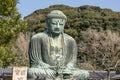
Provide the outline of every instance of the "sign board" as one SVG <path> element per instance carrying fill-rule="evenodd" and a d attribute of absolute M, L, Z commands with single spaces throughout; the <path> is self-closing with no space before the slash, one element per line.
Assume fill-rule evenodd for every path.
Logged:
<path fill-rule="evenodd" d="M 27 80 L 27 67 L 13 67 L 13 73 L 12 80 Z"/>

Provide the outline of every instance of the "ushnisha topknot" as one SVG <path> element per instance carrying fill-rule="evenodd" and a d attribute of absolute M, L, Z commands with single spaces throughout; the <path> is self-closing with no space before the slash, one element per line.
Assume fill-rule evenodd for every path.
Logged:
<path fill-rule="evenodd" d="M 58 10 L 54 10 L 49 13 L 48 14 L 46 17 L 47 18 L 62 18 L 66 20 L 67 20 L 67 17 L 66 16 L 62 11 Z"/>

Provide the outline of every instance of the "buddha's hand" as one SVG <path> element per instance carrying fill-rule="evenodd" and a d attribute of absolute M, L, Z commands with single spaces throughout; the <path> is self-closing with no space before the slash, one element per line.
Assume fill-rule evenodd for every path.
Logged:
<path fill-rule="evenodd" d="M 32 76 L 36 77 L 34 76 L 38 77 L 41 77 L 54 78 L 56 73 L 55 71 L 48 68 L 42 68 L 38 67 L 40 68 L 33 67 L 31 68 L 29 68 L 28 71 L 29 76 L 34 77 Z"/>
<path fill-rule="evenodd" d="M 56 71 L 53 70 L 48 68 L 45 68 L 44 70 L 48 78 L 55 78 L 56 74 Z"/>
<path fill-rule="evenodd" d="M 68 63 L 66 67 L 66 68 L 71 69 L 73 69 L 74 68 L 74 64 L 72 63 Z"/>
<path fill-rule="evenodd" d="M 44 62 L 40 63 L 40 67 L 43 68 L 50 68 L 50 65 L 46 63 L 42 63 Z"/>
<path fill-rule="evenodd" d="M 71 69 L 67 68 L 63 70 L 63 74 L 72 74 L 72 73 Z"/>

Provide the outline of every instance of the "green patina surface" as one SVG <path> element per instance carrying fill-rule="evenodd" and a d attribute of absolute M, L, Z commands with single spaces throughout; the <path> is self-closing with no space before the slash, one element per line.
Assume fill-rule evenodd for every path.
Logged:
<path fill-rule="evenodd" d="M 67 20 L 67 18 L 63 12 L 58 10 L 52 10 L 46 17 L 46 22 L 47 30 L 41 33 L 36 34 L 31 38 L 29 48 L 29 55 L 30 67 L 28 71 L 29 76 L 33 78 L 40 77 L 45 77 L 55 79 L 57 77 L 62 75 L 62 78 L 68 78 L 71 74 L 74 77 L 78 77 L 84 79 L 88 78 L 89 76 L 89 72 L 85 70 L 81 70 L 77 68 L 76 69 L 77 52 L 77 48 L 76 41 L 70 36 L 64 33 L 64 27 Z"/>

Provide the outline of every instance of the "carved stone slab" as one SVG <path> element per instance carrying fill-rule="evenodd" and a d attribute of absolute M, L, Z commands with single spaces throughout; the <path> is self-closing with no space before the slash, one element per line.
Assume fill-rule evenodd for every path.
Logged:
<path fill-rule="evenodd" d="M 13 73 L 12 80 L 27 80 L 27 67 L 13 67 Z"/>

